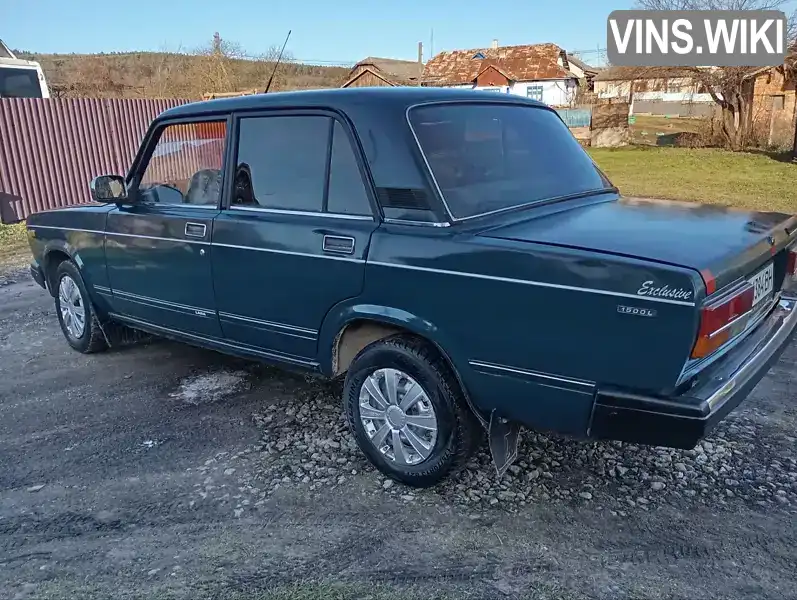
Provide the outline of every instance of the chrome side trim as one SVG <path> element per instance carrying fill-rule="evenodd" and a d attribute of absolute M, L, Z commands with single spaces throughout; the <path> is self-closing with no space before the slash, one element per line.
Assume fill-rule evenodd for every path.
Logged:
<path fill-rule="evenodd" d="M 448 222 L 439 222 L 419 221 L 402 219 L 390 218 L 385 218 L 383 221 L 386 223 L 403 225 L 414 226 L 439 227 L 449 227 L 452 225 Z"/>
<path fill-rule="evenodd" d="M 184 238 L 168 238 L 162 237 L 107 231 L 102 231 L 79 228 L 73 228 L 53 226 L 37 225 L 29 225 L 28 229 L 47 229 L 65 231 L 82 232 L 108 236 L 114 236 L 136 238 L 182 243 L 206 245 L 210 242 L 182 239 Z"/>
<path fill-rule="evenodd" d="M 177 203 L 165 203 L 152 202 L 148 203 L 140 203 L 139 206 L 144 206 L 148 208 L 174 208 L 183 209 L 187 208 L 191 209 L 214 210 L 219 211 L 218 204 L 219 203 L 199 205 L 201 204 Z"/>
<path fill-rule="evenodd" d="M 150 305 L 157 308 L 176 309 L 191 312 L 194 316 L 209 317 L 217 315 L 215 309 L 209 309 L 176 303 L 139 295 L 114 289 L 114 294 L 122 299 Z"/>
<path fill-rule="evenodd" d="M 47 229 L 65 231 L 82 232 L 96 234 L 100 235 L 104 235 L 106 233 L 103 231 L 94 230 L 79 228 L 73 228 L 41 225 L 31 224 L 32 225 L 27 225 L 27 229 Z"/>
<path fill-rule="evenodd" d="M 109 316 L 116 320 L 129 323 L 158 332 L 163 332 L 178 338 L 195 340 L 203 343 L 226 347 L 240 352 L 274 361 L 296 365 L 311 369 L 317 369 L 319 365 L 317 362 L 304 359 L 288 355 L 264 351 L 260 349 L 253 348 L 220 340 L 216 338 L 211 338 L 168 328 L 153 324 L 147 321 L 115 313 L 110 313 Z"/>
<path fill-rule="evenodd" d="M 218 312 L 220 320 L 234 321 L 238 321 L 260 326 L 264 329 L 268 330 L 284 335 L 310 340 L 317 340 L 317 331 L 310 329 L 273 322 L 262 320 L 224 312 Z M 274 330 L 285 330 L 283 331 L 273 331 Z"/>
<path fill-rule="evenodd" d="M 105 232 L 106 236 L 115 236 L 122 237 L 146 239 L 179 243 L 202 245 L 209 245 L 210 243 L 206 241 L 192 240 L 181 238 L 171 238 L 134 234 L 109 231 Z"/>
<path fill-rule="evenodd" d="M 694 303 L 663 298 L 652 297 L 612 291 L 550 283 L 474 273 L 470 273 L 410 265 L 375 261 L 368 261 L 368 265 L 375 265 L 394 268 L 401 268 L 405 269 L 475 278 L 549 288 L 611 296 L 615 297 L 632 298 L 636 300 L 692 307 Z"/>
<path fill-rule="evenodd" d="M 97 291 L 103 293 L 111 293 L 111 289 L 107 287 L 98 285 L 94 284 L 96 285 L 91 286 Z"/>
<path fill-rule="evenodd" d="M 365 260 L 356 258 L 340 256 L 336 256 L 293 251 L 283 250 L 268 248 L 246 246 L 242 245 L 228 244 L 214 242 L 211 246 L 255 251 L 289 255 L 323 259 L 344 261 L 358 263 L 365 263 Z"/>
<path fill-rule="evenodd" d="M 497 371 L 500 373 L 511 373 L 511 374 L 540 379 L 567 384 L 580 387 L 594 389 L 597 383 L 591 381 L 583 380 L 566 377 L 535 371 L 502 365 L 474 360 L 468 360 L 469 364 L 473 367 L 487 371 Z"/>
<path fill-rule="evenodd" d="M 319 212 L 297 210 L 279 209 L 263 207 L 262 208 L 256 207 L 231 206 L 226 210 L 245 212 L 274 214 L 294 216 L 307 216 L 346 220 L 365 221 L 374 221 L 373 216 L 361 215 L 351 215 L 339 213 Z"/>

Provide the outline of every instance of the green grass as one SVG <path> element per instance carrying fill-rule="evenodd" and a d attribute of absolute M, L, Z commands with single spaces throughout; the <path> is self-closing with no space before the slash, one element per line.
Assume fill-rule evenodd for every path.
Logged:
<path fill-rule="evenodd" d="M 633 144 L 657 145 L 657 133 L 672 134 L 683 132 L 695 133 L 706 127 L 706 119 L 655 116 L 643 115 L 636 115 L 635 123 L 629 126 Z"/>
<path fill-rule="evenodd" d="M 616 149 L 594 148 L 588 150 L 592 157 L 624 195 L 694 201 L 712 204 L 720 204 L 763 211 L 777 211 L 792 214 L 797 212 L 797 164 L 779 161 L 764 154 L 736 153 L 715 149 L 697 149 L 636 146 Z"/>

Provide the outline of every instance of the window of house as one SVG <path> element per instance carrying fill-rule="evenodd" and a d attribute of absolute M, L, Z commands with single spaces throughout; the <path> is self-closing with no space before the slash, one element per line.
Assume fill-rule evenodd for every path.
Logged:
<path fill-rule="evenodd" d="M 777 111 L 784 110 L 785 106 L 785 95 L 773 95 L 772 98 L 772 110 Z"/>
<path fill-rule="evenodd" d="M 323 207 L 330 119 L 323 116 L 285 116 L 281 117 L 246 117 L 240 121 L 233 205 L 305 211 L 321 211 Z"/>
<path fill-rule="evenodd" d="M 141 201 L 159 204 L 175 204 L 201 206 L 216 206 L 220 200 L 222 189 L 223 167 L 227 128 L 226 121 L 209 121 L 168 125 L 161 130 L 156 145 L 140 178 L 138 192 Z"/>
<path fill-rule="evenodd" d="M 528 98 L 542 102 L 543 98 L 543 86 L 539 85 L 531 85 L 527 87 L 527 96 Z"/>
<path fill-rule="evenodd" d="M 267 117 L 247 117 L 240 120 L 236 174 L 232 206 L 371 216 L 372 212 L 364 182 L 349 137 L 340 123 L 327 116 L 271 116 Z"/>
<path fill-rule="evenodd" d="M 678 81 L 668 80 L 666 86 L 666 91 L 669 93 L 677 93 L 681 92 L 681 86 Z"/>
<path fill-rule="evenodd" d="M 371 215 L 372 213 L 367 193 L 351 142 L 340 122 L 336 121 L 334 123 L 329 179 L 328 204 L 327 210 L 332 213 L 359 215 Z"/>

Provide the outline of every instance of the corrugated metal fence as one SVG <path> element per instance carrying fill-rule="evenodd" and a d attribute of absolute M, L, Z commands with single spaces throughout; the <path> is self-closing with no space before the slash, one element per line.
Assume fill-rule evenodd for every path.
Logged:
<path fill-rule="evenodd" d="M 102 174 L 125 174 L 151 121 L 162 111 L 187 102 L 187 100 L 115 99 L 7 99 L 0 99 L 0 221 L 12 222 L 26 218 L 31 213 L 52 208 L 89 202 L 89 182 L 94 176 Z"/>

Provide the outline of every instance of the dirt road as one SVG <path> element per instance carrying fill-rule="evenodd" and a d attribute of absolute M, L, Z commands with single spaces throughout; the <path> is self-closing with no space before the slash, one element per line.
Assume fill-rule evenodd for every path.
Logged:
<path fill-rule="evenodd" d="M 797 597 L 797 439 L 797 347 L 792 347 L 744 405 L 706 443 L 691 453 L 614 444 L 581 443 L 525 434 L 520 465 L 499 482 L 482 452 L 458 478 L 439 489 L 418 492 L 384 480 L 360 458 L 340 419 L 335 387 L 182 345 L 158 341 L 87 357 L 69 350 L 57 326 L 51 299 L 24 275 L 0 276 L 0 598 L 404 598 L 789 598 Z"/>

